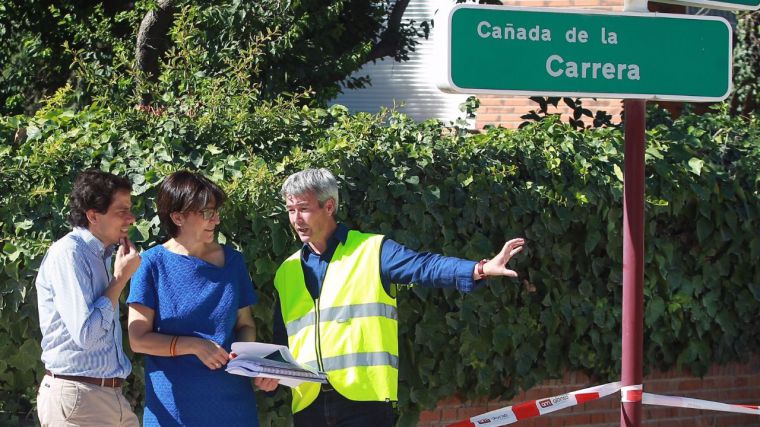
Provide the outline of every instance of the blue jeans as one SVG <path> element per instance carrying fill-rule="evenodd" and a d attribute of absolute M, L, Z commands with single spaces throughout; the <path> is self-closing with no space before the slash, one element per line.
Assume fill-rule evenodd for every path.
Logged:
<path fill-rule="evenodd" d="M 395 419 L 394 410 L 391 402 L 366 401 L 355 401 L 345 398 L 335 390 L 323 391 L 319 393 L 316 400 L 306 408 L 294 415 L 294 427 L 393 427 Z"/>

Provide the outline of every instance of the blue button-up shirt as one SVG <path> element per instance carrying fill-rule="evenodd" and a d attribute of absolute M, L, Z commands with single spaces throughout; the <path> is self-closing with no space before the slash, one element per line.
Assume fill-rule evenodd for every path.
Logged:
<path fill-rule="evenodd" d="M 112 278 L 111 263 L 114 246 L 106 247 L 86 228 L 76 228 L 52 245 L 43 259 L 36 281 L 40 326 L 42 334 L 42 360 L 46 368 L 55 374 L 108 378 L 115 377 L 126 378 L 131 371 L 131 364 L 123 351 L 121 326 L 119 322 L 119 311 L 104 294 Z"/>
<path fill-rule="evenodd" d="M 390 239 L 386 239 L 382 242 L 380 261 L 381 278 L 383 286 L 390 295 L 390 284 L 416 284 L 428 287 L 455 287 L 462 292 L 469 292 L 476 287 L 477 282 L 472 278 L 476 262 L 432 253 L 413 251 Z M 307 288 L 314 299 L 318 297 L 327 268 L 338 245 L 346 242 L 349 230 L 344 224 L 338 224 L 336 229 L 328 239 L 325 251 L 321 254 L 316 254 L 308 244 L 304 244 L 301 251 L 301 263 Z M 273 326 L 274 342 L 281 345 L 287 345 L 287 335 L 281 313 L 281 306 L 276 299 Z"/>

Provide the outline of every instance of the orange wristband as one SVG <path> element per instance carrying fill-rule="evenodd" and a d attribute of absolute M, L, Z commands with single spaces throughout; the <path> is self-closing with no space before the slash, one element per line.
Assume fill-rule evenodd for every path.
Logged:
<path fill-rule="evenodd" d="M 170 345 L 170 353 L 171 357 L 175 357 L 176 355 L 176 345 L 179 337 L 177 336 L 173 336 Z"/>
<path fill-rule="evenodd" d="M 484 279 L 488 277 L 484 272 L 484 264 L 490 260 L 484 259 L 482 259 L 477 265 L 477 270 L 478 274 L 480 277 L 480 279 Z"/>

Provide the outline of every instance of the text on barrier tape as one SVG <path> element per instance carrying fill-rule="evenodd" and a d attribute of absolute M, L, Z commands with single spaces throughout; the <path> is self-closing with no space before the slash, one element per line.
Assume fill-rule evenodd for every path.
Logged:
<path fill-rule="evenodd" d="M 510 406 L 472 417 L 466 420 L 451 424 L 447 427 L 493 427 L 511 424 L 521 420 L 553 412 L 607 396 L 620 390 L 622 382 L 613 382 L 547 398 L 529 401 Z"/>
<path fill-rule="evenodd" d="M 752 405 L 728 404 L 704 400 L 690 398 L 660 395 L 648 393 L 643 393 L 642 400 L 642 404 L 665 406 L 696 409 L 720 411 L 749 414 L 760 415 L 760 406 Z"/>
<path fill-rule="evenodd" d="M 640 385 L 624 386 L 621 389 L 621 402 L 641 402 L 643 393 L 643 385 L 639 384 Z"/>

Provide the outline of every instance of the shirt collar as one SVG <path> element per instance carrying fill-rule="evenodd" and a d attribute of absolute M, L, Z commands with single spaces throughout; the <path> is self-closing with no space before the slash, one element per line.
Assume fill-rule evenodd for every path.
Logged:
<path fill-rule="evenodd" d="M 110 257 L 114 250 L 115 245 L 109 245 L 107 248 L 89 229 L 81 227 L 74 227 L 73 234 L 81 239 L 86 245 L 89 248 L 96 254 L 104 259 Z"/>
<path fill-rule="evenodd" d="M 345 244 L 347 240 L 349 229 L 344 225 L 342 223 L 338 223 L 336 228 L 331 236 L 327 239 L 327 247 L 323 254 L 332 254 L 337 246 L 341 243 Z M 316 254 L 308 243 L 303 245 L 302 252 L 302 257 L 305 258 L 311 253 Z"/>

